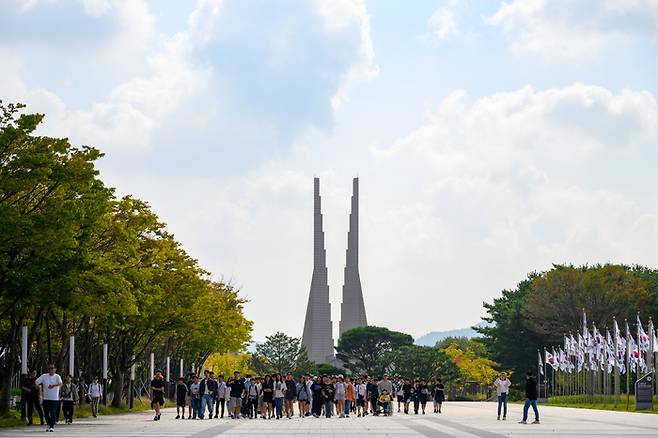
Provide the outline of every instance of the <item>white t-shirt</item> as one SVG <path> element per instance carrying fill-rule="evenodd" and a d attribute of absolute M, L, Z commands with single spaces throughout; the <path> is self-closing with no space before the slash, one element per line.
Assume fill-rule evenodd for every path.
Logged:
<path fill-rule="evenodd" d="M 274 382 L 274 398 L 281 398 L 285 396 L 285 394 L 287 387 L 285 383 L 286 382 L 280 381 L 282 382 Z"/>
<path fill-rule="evenodd" d="M 494 388 L 495 386 L 497 392 L 497 396 L 499 396 L 504 393 L 507 393 L 511 384 L 510 380 L 508 379 L 503 380 L 499 378 L 494 382 Z"/>
<path fill-rule="evenodd" d="M 62 378 L 57 374 L 52 375 L 45 373 L 40 376 L 36 381 L 36 384 L 43 384 L 43 400 L 50 400 L 59 401 L 60 397 L 60 385 L 49 389 L 49 385 L 53 385 L 62 384 Z"/>
<path fill-rule="evenodd" d="M 357 384 L 356 387 L 357 396 L 364 397 L 365 397 L 366 391 L 366 385 L 364 384 Z"/>

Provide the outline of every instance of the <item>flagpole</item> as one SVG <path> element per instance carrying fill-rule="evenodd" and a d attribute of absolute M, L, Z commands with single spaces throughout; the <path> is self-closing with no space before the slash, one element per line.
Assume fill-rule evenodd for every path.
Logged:
<path fill-rule="evenodd" d="M 626 340 L 626 384 L 627 400 L 627 404 L 626 409 L 629 410 L 630 400 L 630 375 L 631 371 L 630 362 L 630 332 L 627 320 L 625 318 Z"/>
<path fill-rule="evenodd" d="M 637 315 L 637 343 L 638 361 L 636 369 L 637 380 L 639 380 L 641 377 L 640 363 L 641 359 L 641 353 L 640 342 L 641 344 L 640 329 L 641 324 L 640 317 L 640 312 L 638 312 Z"/>
<path fill-rule="evenodd" d="M 614 371 L 615 403 L 615 407 L 620 401 L 620 381 L 619 356 L 619 340 L 618 325 L 615 317 L 613 317 L 613 321 L 614 325 L 613 329 L 614 333 Z"/>

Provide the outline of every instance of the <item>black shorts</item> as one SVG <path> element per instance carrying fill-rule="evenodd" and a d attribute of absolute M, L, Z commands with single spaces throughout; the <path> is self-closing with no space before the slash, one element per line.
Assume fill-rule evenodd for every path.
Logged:
<path fill-rule="evenodd" d="M 180 407 L 184 407 L 186 406 L 186 402 L 185 397 L 177 397 L 176 404 L 176 405 Z"/>
<path fill-rule="evenodd" d="M 285 396 L 285 400 L 290 401 L 294 401 L 296 397 L 294 394 L 286 394 Z"/>
<path fill-rule="evenodd" d="M 356 401 L 356 406 L 364 407 L 365 405 L 365 400 L 363 396 L 359 396 Z"/>
<path fill-rule="evenodd" d="M 398 402 L 402 402 L 404 401 L 404 397 L 401 395 L 397 395 L 397 400 Z"/>
<path fill-rule="evenodd" d="M 158 391 L 153 394 L 152 403 L 152 404 L 159 403 L 161 407 L 162 406 L 164 405 L 164 396 L 162 392 Z"/>

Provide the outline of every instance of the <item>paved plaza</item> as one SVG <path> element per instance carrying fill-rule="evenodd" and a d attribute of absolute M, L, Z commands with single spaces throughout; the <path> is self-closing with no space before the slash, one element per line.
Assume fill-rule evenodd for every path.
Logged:
<path fill-rule="evenodd" d="M 161 422 L 152 422 L 152 413 L 144 412 L 90 419 L 78 420 L 72 425 L 59 425 L 53 434 L 45 434 L 45 427 L 38 426 L 16 429 L 0 429 L 0 437 L 25 437 L 48 436 L 108 438 L 147 437 L 168 438 L 211 438 L 215 437 L 238 438 L 254 437 L 263 438 L 311 437 L 342 438 L 358 437 L 369 438 L 389 437 L 393 438 L 426 437 L 434 438 L 455 437 L 471 438 L 526 437 L 540 438 L 545 437 L 658 437 L 658 415 L 640 414 L 548 407 L 541 407 L 542 425 L 522 425 L 517 423 L 521 414 L 521 405 L 512 405 L 508 421 L 496 421 L 496 405 L 492 403 L 454 402 L 445 404 L 445 412 L 441 414 L 413 415 L 398 414 L 391 417 L 374 417 L 341 419 L 337 418 L 328 419 L 300 418 L 276 420 L 175 420 L 175 409 L 165 409 Z"/>

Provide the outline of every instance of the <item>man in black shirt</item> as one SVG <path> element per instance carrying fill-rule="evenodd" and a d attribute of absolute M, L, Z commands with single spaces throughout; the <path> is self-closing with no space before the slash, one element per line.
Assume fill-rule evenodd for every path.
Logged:
<path fill-rule="evenodd" d="M 40 424 L 44 426 L 44 414 L 40 402 L 40 387 L 36 384 L 37 374 L 36 370 L 33 369 L 24 380 L 21 388 L 23 392 L 27 414 L 27 425 L 33 425 L 33 410 L 36 409 L 40 418 Z"/>
<path fill-rule="evenodd" d="M 539 418 L 539 414 L 537 406 L 537 383 L 533 376 L 532 371 L 528 371 L 526 374 L 525 399 L 525 403 L 523 411 L 523 419 L 518 423 L 523 424 L 527 424 L 528 414 L 529 407 L 532 406 L 535 416 L 535 421 L 531 424 L 540 424 Z"/>
<path fill-rule="evenodd" d="M 312 410 L 313 416 L 317 418 L 321 415 L 322 405 L 323 405 L 322 392 L 323 385 L 321 377 L 317 377 L 311 386 L 312 400 Z"/>
<path fill-rule="evenodd" d="M 165 384 L 161 370 L 156 370 L 154 378 L 151 382 L 152 402 L 152 406 L 156 413 L 154 421 L 160 420 L 161 416 L 161 408 L 164 404 L 164 392 Z"/>
<path fill-rule="evenodd" d="M 402 386 L 403 397 L 404 407 L 404 413 L 407 414 L 409 413 L 409 405 L 414 393 L 414 389 L 409 378 L 405 378 L 404 382 Z"/>
<path fill-rule="evenodd" d="M 325 410 L 325 414 L 326 418 L 330 418 L 332 415 L 335 390 L 334 386 L 331 380 L 328 376 L 323 376 L 323 382 L 321 392 Z"/>
<path fill-rule="evenodd" d="M 176 390 L 176 396 L 177 416 L 174 418 L 178 419 L 181 418 L 181 410 L 182 412 L 182 419 L 185 419 L 185 413 L 186 399 L 188 391 L 188 386 L 186 385 L 183 377 L 179 377 L 177 381 Z"/>
<path fill-rule="evenodd" d="M 233 418 L 238 419 L 240 418 L 240 413 L 242 405 L 242 398 L 246 396 L 244 381 L 240 378 L 240 374 L 237 370 L 234 373 L 234 378 L 228 385 L 230 392 L 230 396 L 231 404 L 233 411 Z"/>
<path fill-rule="evenodd" d="M 373 415 L 378 415 L 378 398 L 379 396 L 378 383 L 374 377 L 370 379 L 367 385 L 367 392 L 369 397 L 371 408 Z"/>

